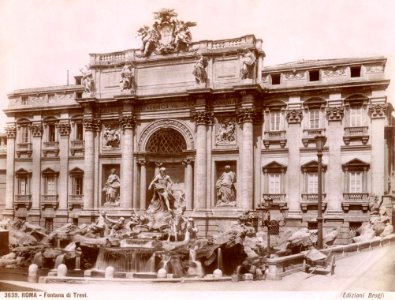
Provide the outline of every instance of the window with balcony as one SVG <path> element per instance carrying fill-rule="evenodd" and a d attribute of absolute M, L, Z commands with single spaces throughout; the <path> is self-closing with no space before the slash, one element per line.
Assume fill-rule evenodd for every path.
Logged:
<path fill-rule="evenodd" d="M 56 140 L 56 127 L 54 123 L 50 123 L 52 124 L 48 124 L 47 133 L 47 141 L 50 142 L 55 142 Z"/>
<path fill-rule="evenodd" d="M 74 168 L 74 169 L 70 171 L 71 186 L 71 190 L 69 196 L 69 208 L 72 209 L 77 206 L 82 208 L 83 202 L 83 183 L 84 171 L 78 168 Z"/>
<path fill-rule="evenodd" d="M 82 141 L 83 139 L 83 124 L 79 122 L 75 124 L 75 140 Z"/>
<path fill-rule="evenodd" d="M 324 110 L 326 103 L 325 99 L 315 97 L 307 100 L 303 103 L 305 110 L 303 121 L 303 133 L 302 142 L 305 147 L 312 145 L 315 147 L 315 137 L 318 135 L 325 135 Z"/>
<path fill-rule="evenodd" d="M 32 153 L 32 148 L 30 130 L 30 123 L 28 120 L 24 119 L 18 121 L 17 130 L 17 138 L 16 153 L 19 159 L 20 158 L 27 158 L 31 157 Z"/>
<path fill-rule="evenodd" d="M 14 201 L 15 206 L 25 206 L 26 208 L 30 207 L 31 196 L 30 187 L 30 183 L 31 173 L 27 171 L 24 169 L 20 169 L 15 172 L 16 178 L 17 190 Z"/>
<path fill-rule="evenodd" d="M 73 156 L 83 156 L 84 146 L 84 140 L 83 142 L 84 136 L 84 132 L 83 123 L 81 119 L 77 119 L 72 122 L 71 143 L 70 147 L 70 151 Z"/>
<path fill-rule="evenodd" d="M 370 165 L 358 159 L 354 159 L 342 165 L 344 176 L 344 189 L 342 206 L 345 211 L 349 210 L 350 206 L 357 206 L 362 207 L 363 211 L 368 209 L 369 194 L 367 189 L 368 183 L 368 172 L 370 168 Z"/>
<path fill-rule="evenodd" d="M 303 177 L 303 185 L 301 206 L 303 211 L 305 211 L 310 207 L 317 207 L 318 201 L 318 161 L 311 161 L 301 166 L 301 169 Z M 325 191 L 325 175 L 327 167 L 326 165 L 322 165 L 322 182 L 323 204 L 323 209 L 327 208 L 326 207 L 325 196 L 326 196 Z"/>
<path fill-rule="evenodd" d="M 58 173 L 53 170 L 49 168 L 47 168 L 42 172 L 43 180 L 43 192 L 41 202 L 42 206 L 46 206 L 47 205 L 56 207 L 58 203 L 58 192 L 57 188 L 58 180 Z"/>
<path fill-rule="evenodd" d="M 355 144 L 359 142 L 365 145 L 368 142 L 369 138 L 367 122 L 367 108 L 368 98 L 361 96 L 356 95 L 348 98 L 345 101 L 346 106 L 345 119 L 345 125 L 344 129 L 345 131 L 343 139 L 346 145 Z"/>
<path fill-rule="evenodd" d="M 264 126 L 264 137 L 263 141 L 265 148 L 269 148 L 271 144 L 278 145 L 282 148 L 284 148 L 286 143 L 286 133 L 284 123 L 285 117 L 283 109 L 286 104 L 281 101 L 269 104 L 265 109 L 265 113 L 264 118 L 265 121 Z"/>
<path fill-rule="evenodd" d="M 285 175 L 287 167 L 277 162 L 273 161 L 263 167 L 264 179 L 265 185 L 264 183 L 264 188 L 263 199 L 269 197 L 273 199 L 273 203 L 278 205 L 282 208 L 286 208 L 285 195 L 286 197 L 285 190 Z"/>

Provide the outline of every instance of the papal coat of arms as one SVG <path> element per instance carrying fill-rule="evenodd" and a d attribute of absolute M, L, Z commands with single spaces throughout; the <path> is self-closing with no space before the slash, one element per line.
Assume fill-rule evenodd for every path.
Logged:
<path fill-rule="evenodd" d="M 190 32 L 189 28 L 197 24 L 194 22 L 187 22 L 181 21 L 176 18 L 177 16 L 173 9 L 163 9 L 155 13 L 155 22 L 151 28 L 145 25 L 137 31 L 142 39 L 143 44 L 141 49 L 144 56 L 149 57 L 152 53 L 159 54 L 165 54 L 179 52 L 184 52 L 188 51 L 192 40 L 192 36 Z"/>

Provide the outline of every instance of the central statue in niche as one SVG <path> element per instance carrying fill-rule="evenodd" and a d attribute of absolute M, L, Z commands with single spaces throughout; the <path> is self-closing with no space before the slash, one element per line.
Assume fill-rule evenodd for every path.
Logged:
<path fill-rule="evenodd" d="M 154 189 L 154 195 L 149 206 L 147 210 L 148 213 L 154 213 L 167 211 L 171 212 L 174 206 L 174 198 L 171 187 L 172 187 L 173 183 L 170 177 L 166 172 L 166 168 L 162 167 L 159 170 L 159 174 L 156 175 L 150 184 L 148 188 L 149 190 Z"/>

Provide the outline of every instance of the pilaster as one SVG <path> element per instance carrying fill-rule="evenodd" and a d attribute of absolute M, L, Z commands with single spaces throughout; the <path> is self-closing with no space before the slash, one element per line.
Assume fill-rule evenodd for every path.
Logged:
<path fill-rule="evenodd" d="M 2 214 L 7 217 L 12 217 L 14 212 L 13 213 L 14 191 L 14 186 L 15 166 L 14 161 L 15 163 L 15 147 L 16 129 L 15 124 L 8 124 L 5 129 L 7 136 L 7 160 L 6 164 L 7 168 L 6 173 L 6 184 L 5 207 L 5 212 Z"/>
<path fill-rule="evenodd" d="M 59 210 L 67 210 L 68 194 L 68 184 L 69 180 L 68 171 L 69 143 L 70 125 L 68 120 L 64 120 L 59 122 L 58 127 L 60 137 L 59 138 L 59 151 L 60 149 L 59 156 L 60 170 L 59 179 Z"/>
<path fill-rule="evenodd" d="M 41 147 L 42 143 L 41 140 L 43 131 L 42 122 L 35 122 L 31 125 L 32 143 L 32 147 L 33 151 L 32 156 L 32 176 L 31 183 L 32 205 L 31 213 L 38 212 L 40 209 L 41 184 Z"/>

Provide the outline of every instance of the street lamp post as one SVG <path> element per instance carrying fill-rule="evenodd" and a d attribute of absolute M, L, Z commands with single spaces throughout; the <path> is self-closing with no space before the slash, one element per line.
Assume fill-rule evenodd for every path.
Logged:
<path fill-rule="evenodd" d="M 318 213 L 317 220 L 318 238 L 317 245 L 318 249 L 322 249 L 323 247 L 323 227 L 322 206 L 322 164 L 323 148 L 326 141 L 326 137 L 322 135 L 319 135 L 315 137 L 317 150 L 318 164 Z"/>
<path fill-rule="evenodd" d="M 270 234 L 273 229 L 284 225 L 284 221 L 273 220 L 271 219 L 270 208 L 271 210 L 273 204 L 273 200 L 271 197 L 267 197 L 266 199 L 265 197 L 265 202 L 262 204 L 258 204 L 257 208 L 256 206 L 256 211 L 258 211 L 260 222 L 259 222 L 262 227 L 266 227 L 267 229 L 267 257 L 270 257 L 270 250 L 271 246 L 270 239 Z"/>

